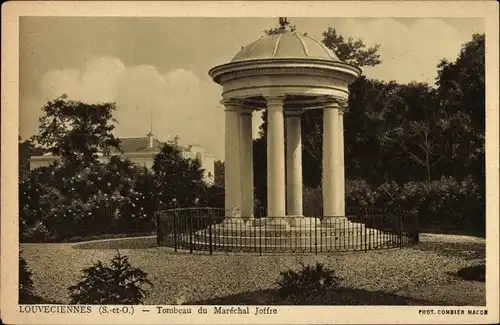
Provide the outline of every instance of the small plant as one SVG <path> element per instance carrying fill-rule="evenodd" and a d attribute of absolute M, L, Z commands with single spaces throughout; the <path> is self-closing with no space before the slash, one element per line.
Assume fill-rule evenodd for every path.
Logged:
<path fill-rule="evenodd" d="M 152 283 L 148 279 L 148 274 L 142 270 L 131 266 L 127 256 L 122 256 L 118 251 L 111 261 L 111 266 L 104 266 L 100 260 L 91 267 L 82 270 L 83 277 L 76 285 L 68 287 L 71 304 L 142 304 L 149 292 L 141 288 L 145 285 L 152 287 Z"/>
<path fill-rule="evenodd" d="M 34 290 L 32 278 L 32 274 L 28 267 L 27 263 L 24 258 L 20 254 L 19 259 L 19 303 L 22 304 L 29 303 L 33 300 L 34 296 Z"/>
<path fill-rule="evenodd" d="M 283 297 L 295 296 L 310 295 L 325 290 L 335 290 L 339 285 L 341 279 L 335 276 L 334 275 L 334 270 L 327 269 L 322 263 L 317 263 L 313 266 L 309 265 L 305 266 L 301 263 L 302 269 L 297 272 L 292 270 L 280 272 L 280 277 L 277 283 L 279 295 Z"/>

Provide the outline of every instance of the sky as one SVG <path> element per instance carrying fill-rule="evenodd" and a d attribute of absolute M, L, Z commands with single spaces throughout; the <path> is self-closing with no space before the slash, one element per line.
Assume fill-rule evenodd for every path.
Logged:
<path fill-rule="evenodd" d="M 23 139 L 38 133 L 38 119 L 42 114 L 41 109 L 46 102 L 66 93 L 70 99 L 91 103 L 115 102 L 117 108 L 114 115 L 118 121 L 114 134 L 119 137 L 141 137 L 148 133 L 152 124 L 153 132 L 162 142 L 179 135 L 181 145 L 199 144 L 203 146 L 218 159 L 224 159 L 224 111 L 220 101 L 221 87 L 213 82 L 208 75 L 208 70 L 217 65 L 229 62 L 241 47 L 261 37 L 264 29 L 278 26 L 278 18 L 208 18 L 74 17 L 21 17 L 20 25 L 20 134 Z M 322 39 L 322 32 L 333 26 L 344 37 L 360 38 L 368 46 L 380 44 L 381 65 L 362 69 L 365 76 L 386 81 L 394 80 L 401 83 L 415 81 L 433 84 L 437 73 L 437 65 L 441 59 L 455 60 L 462 45 L 471 39 L 473 34 L 485 32 L 483 19 L 445 18 L 292 18 L 288 20 L 297 27 L 297 31 Z M 254 137 L 261 123 L 260 114 L 254 114 Z"/>

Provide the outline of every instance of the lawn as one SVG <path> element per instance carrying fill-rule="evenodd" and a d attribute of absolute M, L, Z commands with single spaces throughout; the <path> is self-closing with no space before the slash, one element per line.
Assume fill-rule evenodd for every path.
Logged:
<path fill-rule="evenodd" d="M 154 285 L 145 303 L 150 304 L 285 304 L 292 302 L 277 298 L 274 288 L 280 272 L 290 268 L 297 269 L 300 262 L 307 264 L 319 262 L 336 271 L 336 275 L 342 278 L 341 289 L 335 292 L 323 292 L 320 297 L 312 297 L 297 303 L 312 304 L 368 305 L 465 305 L 480 306 L 485 305 L 485 282 L 471 280 L 462 274 L 476 270 L 478 266 L 484 263 L 485 245 L 484 239 L 472 237 L 445 235 L 422 234 L 420 244 L 411 247 L 363 252 L 338 253 L 329 255 L 268 255 L 264 256 L 236 254 L 175 254 L 168 248 L 154 248 L 155 238 L 125 239 L 79 244 L 21 244 L 22 254 L 32 272 L 36 294 L 48 300 L 67 303 L 67 287 L 79 280 L 80 270 L 99 260 L 106 262 L 111 259 L 118 248 L 120 253 L 129 256 L 131 264 L 146 271 Z"/>

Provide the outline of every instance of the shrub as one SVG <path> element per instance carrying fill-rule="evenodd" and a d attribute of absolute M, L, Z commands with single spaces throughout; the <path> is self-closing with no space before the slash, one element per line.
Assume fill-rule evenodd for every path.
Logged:
<path fill-rule="evenodd" d="M 38 221 L 34 226 L 30 227 L 20 234 L 20 242 L 29 242 L 44 243 L 53 241 L 54 239 L 47 228 L 42 221 Z"/>
<path fill-rule="evenodd" d="M 313 266 L 309 265 L 305 266 L 301 263 L 301 268 L 298 272 L 291 270 L 280 272 L 280 277 L 277 282 L 279 295 L 283 297 L 294 297 L 314 294 L 326 290 L 334 290 L 339 286 L 340 278 L 334 276 L 334 271 L 324 267 L 322 263 L 317 263 Z"/>
<path fill-rule="evenodd" d="M 366 181 L 362 180 L 346 180 L 345 186 L 346 198 L 346 205 L 351 206 L 357 206 L 361 207 L 372 206 L 375 202 L 375 194 L 372 189 Z"/>
<path fill-rule="evenodd" d="M 305 216 L 310 217 L 315 217 L 323 215 L 323 211 L 322 190 L 320 186 L 315 188 L 305 188 L 303 192 L 303 212 Z"/>
<path fill-rule="evenodd" d="M 27 263 L 24 258 L 20 254 L 19 259 L 19 303 L 22 304 L 30 303 L 34 298 L 34 290 L 32 278 L 32 274 L 28 267 Z"/>
<path fill-rule="evenodd" d="M 91 267 L 82 270 L 83 276 L 81 280 L 75 285 L 68 287 L 71 304 L 142 304 L 149 292 L 142 288 L 145 285 L 152 287 L 152 283 L 148 279 L 148 274 L 141 269 L 133 267 L 129 262 L 127 256 L 123 256 L 118 252 L 111 261 L 111 266 L 104 266 L 100 260 Z"/>

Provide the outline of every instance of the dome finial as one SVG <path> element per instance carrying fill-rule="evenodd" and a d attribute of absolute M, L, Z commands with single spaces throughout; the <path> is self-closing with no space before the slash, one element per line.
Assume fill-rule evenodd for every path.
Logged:
<path fill-rule="evenodd" d="M 287 17 L 279 17 L 280 30 L 284 31 L 286 28 L 286 26 L 290 24 L 287 19 Z"/>

